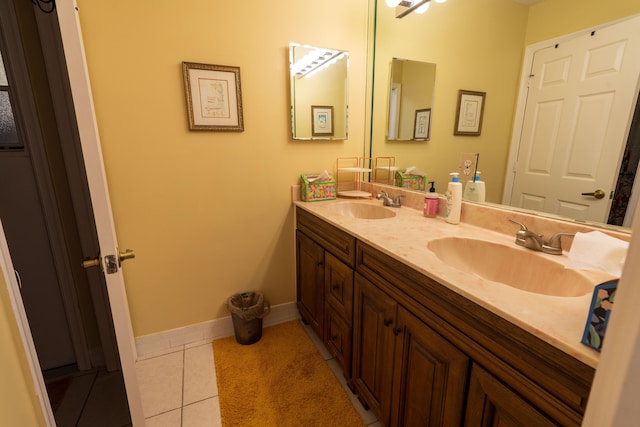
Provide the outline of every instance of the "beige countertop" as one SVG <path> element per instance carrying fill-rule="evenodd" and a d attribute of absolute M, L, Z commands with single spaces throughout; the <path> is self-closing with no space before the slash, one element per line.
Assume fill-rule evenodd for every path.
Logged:
<path fill-rule="evenodd" d="M 427 246 L 431 240 L 447 237 L 463 237 L 480 239 L 511 246 L 516 250 L 528 251 L 550 259 L 554 262 L 564 263 L 567 255 L 557 256 L 544 254 L 517 246 L 514 242 L 515 235 L 509 235 L 465 223 L 454 225 L 445 222 L 442 217 L 426 218 L 421 211 L 407 207 L 391 208 L 396 214 L 394 218 L 380 219 L 360 219 L 330 213 L 334 204 L 351 202 L 342 198 L 332 201 L 310 202 L 293 202 L 298 206 L 324 220 L 442 284 L 450 289 L 516 325 L 595 369 L 599 359 L 599 353 L 580 342 L 582 337 L 592 297 L 592 292 L 578 297 L 561 297 L 545 295 L 519 290 L 503 284 L 490 281 L 451 266 L 441 261 Z M 582 271 L 595 285 L 611 278 L 601 273 Z M 379 200 L 357 200 L 358 203 L 381 205 Z"/>

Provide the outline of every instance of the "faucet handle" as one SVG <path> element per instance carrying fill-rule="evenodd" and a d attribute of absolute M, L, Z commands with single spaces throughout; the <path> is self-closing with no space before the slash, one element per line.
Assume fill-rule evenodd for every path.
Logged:
<path fill-rule="evenodd" d="M 521 227 L 519 231 L 520 232 L 524 232 L 528 231 L 528 230 L 527 226 L 522 223 L 519 222 L 512 219 L 509 219 L 509 221 L 518 225 Z"/>

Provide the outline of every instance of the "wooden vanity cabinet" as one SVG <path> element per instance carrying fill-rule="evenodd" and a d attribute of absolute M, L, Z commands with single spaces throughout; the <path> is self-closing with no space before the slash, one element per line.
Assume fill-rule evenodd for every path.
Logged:
<path fill-rule="evenodd" d="M 359 241 L 357 245 L 354 311 L 353 382 L 361 398 L 376 414 L 384 425 L 544 426 L 549 425 L 580 426 L 595 370 L 393 258 Z"/>
<path fill-rule="evenodd" d="M 347 383 L 351 388 L 353 293 L 353 284 L 355 257 L 355 238 L 335 227 L 299 208 L 296 208 L 297 228 L 296 233 L 297 285 L 297 303 L 302 319 L 310 325 L 336 360 L 341 364 Z"/>
<path fill-rule="evenodd" d="M 324 330 L 324 249 L 319 245 L 297 229 L 296 236 L 297 280 L 297 303 L 300 314 L 303 320 L 322 338 Z"/>
<path fill-rule="evenodd" d="M 342 366 L 347 382 L 365 406 L 373 411 L 383 426 L 396 426 L 580 426 L 595 370 L 553 346 L 398 260 L 366 244 L 297 206 L 297 302 L 301 316 L 323 340 L 327 348 Z"/>
<path fill-rule="evenodd" d="M 530 426 L 549 427 L 559 425 L 547 417 L 484 369 L 477 365 L 473 365 L 471 373 L 465 419 L 465 427 L 504 426 Z"/>
<path fill-rule="evenodd" d="M 444 339 L 377 286 L 356 273 L 355 296 L 353 380 L 355 388 L 364 404 L 374 412 L 382 424 L 388 426 L 412 426 L 416 425 L 453 426 L 461 425 L 470 359 Z"/>

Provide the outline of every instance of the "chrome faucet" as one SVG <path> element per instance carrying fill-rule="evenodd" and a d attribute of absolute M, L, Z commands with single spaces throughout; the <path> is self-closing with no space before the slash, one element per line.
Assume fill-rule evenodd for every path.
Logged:
<path fill-rule="evenodd" d="M 381 198 L 384 206 L 395 207 L 401 207 L 401 197 L 403 197 L 403 195 L 391 196 L 383 190 L 381 190 L 380 194 L 376 194 L 376 199 L 380 200 Z"/>
<path fill-rule="evenodd" d="M 520 230 L 517 231 L 515 243 L 523 247 L 550 254 L 557 255 L 562 255 L 563 251 L 561 244 L 561 238 L 564 236 L 574 236 L 574 233 L 555 233 L 550 239 L 545 240 L 543 235 L 532 232 L 523 224 L 512 219 L 508 220 L 520 226 Z"/>

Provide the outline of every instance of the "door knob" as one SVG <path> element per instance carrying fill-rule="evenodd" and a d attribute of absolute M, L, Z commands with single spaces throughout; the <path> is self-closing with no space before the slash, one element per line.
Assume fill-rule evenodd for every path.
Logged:
<path fill-rule="evenodd" d="M 605 193 L 603 190 L 599 189 L 598 189 L 593 192 L 581 193 L 581 195 L 586 196 L 591 196 L 597 199 L 601 199 L 605 197 Z"/>
<path fill-rule="evenodd" d="M 110 255 L 104 258 L 109 258 L 106 260 L 107 264 L 112 263 L 111 269 L 115 267 L 117 272 L 117 268 L 121 265 L 123 261 L 135 258 L 135 254 L 133 250 L 127 249 L 124 251 L 118 251 L 118 265 L 115 265 L 115 256 Z M 100 256 L 91 259 L 87 259 L 82 262 L 82 266 L 85 268 L 95 267 L 101 265 L 101 257 Z"/>
<path fill-rule="evenodd" d="M 82 267 L 86 269 L 87 268 L 98 266 L 100 266 L 100 258 L 98 255 L 98 257 L 91 259 L 84 260 L 82 263 Z"/>
<path fill-rule="evenodd" d="M 118 256 L 119 264 L 121 265 L 123 261 L 135 258 L 135 253 L 133 250 L 127 249 L 124 251 L 119 251 Z"/>

